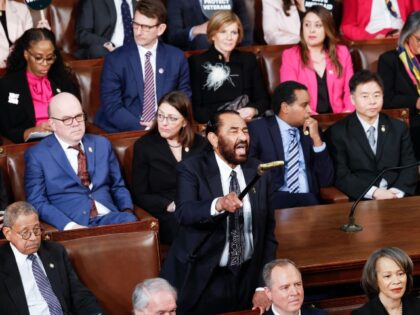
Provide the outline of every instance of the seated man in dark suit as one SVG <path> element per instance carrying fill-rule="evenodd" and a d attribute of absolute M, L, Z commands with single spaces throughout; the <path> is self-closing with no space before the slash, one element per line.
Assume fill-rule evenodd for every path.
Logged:
<path fill-rule="evenodd" d="M 20 201 L 9 205 L 5 211 L 3 232 L 9 242 L 0 247 L 0 314 L 75 314 L 84 315 L 103 314 L 97 301 L 90 291 L 81 283 L 72 267 L 66 252 L 62 245 L 51 242 L 41 242 L 41 229 L 38 214 L 34 208 L 28 203 Z"/>
<path fill-rule="evenodd" d="M 255 307 L 264 308 L 269 305 L 264 292 L 255 292 L 257 286 L 263 287 L 261 272 L 264 264 L 274 259 L 277 243 L 274 236 L 275 225 L 273 208 L 270 204 L 271 193 L 269 174 L 263 175 L 243 200 L 239 200 L 238 195 L 255 176 L 260 161 L 248 158 L 249 135 L 245 121 L 234 111 L 218 112 L 208 126 L 206 132 L 212 148 L 201 154 L 181 161 L 177 170 L 177 178 L 176 215 L 180 224 L 180 229 L 166 258 L 161 274 L 177 289 L 179 294 L 178 309 L 181 314 L 215 314 L 251 308 L 251 299 Z"/>
<path fill-rule="evenodd" d="M 352 101 L 356 108 L 356 112 L 339 121 L 329 128 L 326 133 L 329 150 L 334 161 L 336 172 L 335 186 L 352 199 L 359 198 L 378 174 L 384 169 L 412 164 L 416 162 L 408 129 L 404 123 L 380 113 L 383 103 L 383 83 L 379 76 L 366 70 L 354 74 L 349 83 Z M 413 195 L 416 189 L 417 181 L 417 167 L 411 167 L 404 169 L 385 172 L 374 184 L 363 197 L 367 199 L 388 199 L 401 198 L 406 195 Z"/>
<path fill-rule="evenodd" d="M 285 160 L 285 167 L 272 170 L 272 176 L 274 195 L 273 203 L 276 208 L 286 208 L 319 204 L 318 196 L 320 187 L 330 186 L 333 182 L 333 165 L 326 146 L 321 137 L 317 121 L 310 116 L 309 95 L 305 86 L 297 82 L 287 81 L 280 84 L 275 90 L 272 97 L 272 106 L 275 116 L 266 117 L 252 121 L 248 126 L 251 140 L 250 147 L 250 156 L 257 158 L 264 162 L 279 160 Z"/>
<path fill-rule="evenodd" d="M 184 50 L 192 50 L 207 49 L 210 47 L 210 43 L 207 38 L 207 30 L 208 18 L 204 14 L 199 0 L 168 0 L 167 2 L 168 12 L 168 42 Z M 241 43 L 242 46 L 252 45 L 253 33 L 246 6 L 245 1 L 241 0 L 233 0 L 233 6 L 232 10 L 240 19 L 244 29 L 244 37 Z"/>
<path fill-rule="evenodd" d="M 38 144 L 25 151 L 25 188 L 27 199 L 38 210 L 42 220 L 62 230 L 126 222 L 136 221 L 136 217 L 131 213 L 122 211 L 132 209 L 133 205 L 129 192 L 126 188 L 120 172 L 120 166 L 109 141 L 105 138 L 97 135 L 85 134 L 85 123 L 86 117 L 77 98 L 70 93 L 60 93 L 52 98 L 48 108 L 49 122 L 55 133 L 45 138 Z"/>
<path fill-rule="evenodd" d="M 270 310 L 263 314 L 266 315 L 285 314 L 292 315 L 327 315 L 325 311 L 313 308 L 302 306 L 304 299 L 304 289 L 301 274 L 295 263 L 288 259 L 277 259 L 265 265 L 263 271 L 263 276 L 265 284 L 265 291 L 272 303 Z"/>
<path fill-rule="evenodd" d="M 132 25 L 134 36 L 134 41 L 127 44 L 106 55 L 101 76 L 100 91 L 101 105 L 95 117 L 95 124 L 109 132 L 115 132 L 133 130 L 148 129 L 152 126 L 156 113 L 157 103 L 164 94 L 178 89 L 191 97 L 188 63 L 182 51 L 175 47 L 162 42 L 158 39 L 166 31 L 166 9 L 160 0 L 142 0 L 137 2 Z"/>
<path fill-rule="evenodd" d="M 133 15 L 133 9 L 136 4 L 137 0 L 104 0 L 100 1 L 92 0 L 79 1 L 76 19 L 75 39 L 78 47 L 79 48 L 75 54 L 76 58 L 83 59 L 99 58 L 104 56 L 108 53 L 128 42 L 133 40 L 133 35 L 131 23 Z"/>

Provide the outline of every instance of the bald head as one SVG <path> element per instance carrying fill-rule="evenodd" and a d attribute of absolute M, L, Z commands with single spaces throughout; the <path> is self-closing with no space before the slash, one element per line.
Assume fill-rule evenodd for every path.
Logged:
<path fill-rule="evenodd" d="M 77 145 L 85 134 L 85 116 L 83 112 L 82 107 L 78 99 L 74 95 L 64 92 L 56 95 L 52 98 L 49 104 L 48 111 L 51 126 L 56 136 L 69 145 Z"/>

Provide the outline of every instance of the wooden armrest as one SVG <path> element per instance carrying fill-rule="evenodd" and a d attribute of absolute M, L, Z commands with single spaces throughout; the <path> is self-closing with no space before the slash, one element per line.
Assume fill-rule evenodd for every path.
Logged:
<path fill-rule="evenodd" d="M 320 194 L 321 200 L 325 202 L 326 203 L 340 203 L 349 202 L 349 199 L 347 195 L 346 195 L 335 187 L 333 186 L 329 186 L 331 187 L 325 187 L 320 189 Z"/>

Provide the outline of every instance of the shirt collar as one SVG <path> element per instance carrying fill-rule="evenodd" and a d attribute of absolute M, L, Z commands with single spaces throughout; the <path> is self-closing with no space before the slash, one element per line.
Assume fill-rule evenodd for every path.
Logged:
<path fill-rule="evenodd" d="M 71 145 L 67 143 L 62 140 L 54 133 L 54 135 L 59 143 L 63 150 L 66 151 Z M 81 147 L 84 152 L 84 147 L 82 141 L 80 141 Z"/>
<path fill-rule="evenodd" d="M 139 51 L 142 56 L 143 56 L 147 53 L 146 52 L 150 51 L 152 54 L 152 56 L 156 56 L 156 53 L 159 40 L 157 39 L 155 43 L 151 49 L 144 48 L 143 46 L 139 45 L 137 45 Z"/>
<path fill-rule="evenodd" d="M 9 243 L 10 245 L 16 260 L 18 266 L 21 266 L 26 262 L 28 255 L 21 253 L 10 241 Z M 38 257 L 38 254 L 36 253 L 33 254 Z"/>
<path fill-rule="evenodd" d="M 276 117 L 275 115 L 277 121 L 280 128 L 280 130 L 283 134 L 283 132 L 288 132 L 289 129 L 298 129 L 295 127 L 291 126 L 286 122 L 276 115 Z"/>
<path fill-rule="evenodd" d="M 232 171 L 233 170 L 237 172 L 241 171 L 241 167 L 242 166 L 238 165 L 233 169 L 220 157 L 218 155 L 216 152 L 214 152 L 216 159 L 220 172 L 222 182 L 228 181 L 231 173 Z"/>
<path fill-rule="evenodd" d="M 366 133 L 371 126 L 375 127 L 375 131 L 379 130 L 378 129 L 379 117 L 379 114 L 377 117 L 374 123 L 373 124 L 369 124 L 362 119 L 356 111 L 356 113 L 357 117 L 362 125 L 363 128 Z"/>

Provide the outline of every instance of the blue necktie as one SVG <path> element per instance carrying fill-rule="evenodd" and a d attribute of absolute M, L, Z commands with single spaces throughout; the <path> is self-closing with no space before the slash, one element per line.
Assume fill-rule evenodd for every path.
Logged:
<path fill-rule="evenodd" d="M 48 278 L 45 274 L 41 268 L 35 255 L 32 254 L 28 256 L 28 259 L 32 261 L 32 270 L 36 283 L 41 294 L 48 306 L 51 315 L 61 315 L 63 314 L 61 306 L 59 301 L 57 297 L 53 291 L 50 283 Z"/>
<path fill-rule="evenodd" d="M 288 149 L 287 173 L 286 180 L 289 193 L 299 193 L 299 145 L 297 135 L 297 127 L 288 129 L 290 137 L 290 141 Z"/>
<path fill-rule="evenodd" d="M 228 220 L 229 222 L 229 252 L 228 267 L 235 271 L 243 263 L 244 257 L 245 247 L 244 226 L 244 222 L 243 209 L 239 208 L 233 213 L 229 214 Z M 239 196 L 240 192 L 240 188 L 236 172 L 232 169 L 229 191 L 234 192 Z"/>
<path fill-rule="evenodd" d="M 367 131 L 367 135 L 368 141 L 370 145 L 373 152 L 376 153 L 376 149 L 375 144 L 376 146 L 375 131 L 375 127 L 372 126 L 371 125 Z"/>
<path fill-rule="evenodd" d="M 122 0 L 121 7 L 121 11 L 123 24 L 124 32 L 124 41 L 123 43 L 124 45 L 132 41 L 133 37 L 132 20 L 130 10 L 130 8 L 126 0 Z"/>

